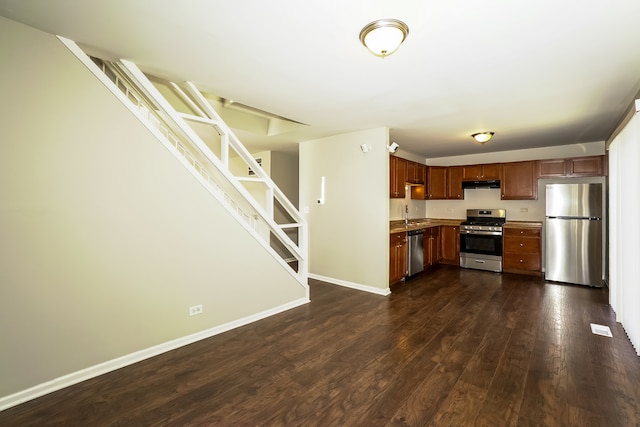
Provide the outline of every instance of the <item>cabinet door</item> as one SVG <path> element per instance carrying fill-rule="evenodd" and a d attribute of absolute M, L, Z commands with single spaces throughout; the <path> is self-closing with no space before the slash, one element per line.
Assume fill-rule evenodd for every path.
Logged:
<path fill-rule="evenodd" d="M 441 254 L 442 258 L 441 262 L 447 264 L 459 265 L 459 249 L 460 243 L 459 230 L 459 226 L 441 226 L 440 234 L 441 242 Z"/>
<path fill-rule="evenodd" d="M 390 156 L 390 198 L 405 198 L 405 185 L 407 162 L 406 160 L 395 156 Z"/>
<path fill-rule="evenodd" d="M 427 192 L 426 199 L 446 199 L 447 194 L 446 189 L 446 183 L 447 167 L 427 167 Z"/>
<path fill-rule="evenodd" d="M 568 171 L 571 176 L 601 176 L 606 174 L 604 172 L 605 156 L 591 156 L 585 157 L 568 159 Z"/>
<path fill-rule="evenodd" d="M 432 227 L 424 230 L 423 241 L 423 245 L 424 267 L 425 269 L 438 263 L 439 261 L 439 227 Z"/>
<path fill-rule="evenodd" d="M 424 175 L 425 166 L 415 162 L 407 161 L 407 171 L 406 182 L 417 184 L 424 184 Z"/>
<path fill-rule="evenodd" d="M 533 200 L 537 199 L 537 161 L 526 161 L 524 162 L 515 162 L 502 164 L 501 171 L 501 198 L 505 200 Z"/>
<path fill-rule="evenodd" d="M 390 235 L 390 248 L 389 252 L 390 256 L 389 273 L 389 283 L 392 284 L 398 282 L 406 275 L 407 269 L 407 246 L 406 233 L 395 233 Z"/>
<path fill-rule="evenodd" d="M 542 160 L 538 161 L 538 170 L 540 178 L 553 177 L 561 177 L 566 176 L 567 171 L 565 159 L 553 159 L 549 160 Z"/>
<path fill-rule="evenodd" d="M 447 199 L 463 199 L 464 195 L 462 187 L 463 167 L 457 166 L 455 167 L 448 167 L 447 174 Z"/>
<path fill-rule="evenodd" d="M 484 164 L 482 165 L 467 165 L 463 166 L 463 172 L 462 181 L 488 180 L 500 180 L 500 164 Z"/>
<path fill-rule="evenodd" d="M 481 165 L 467 165 L 463 166 L 463 175 L 462 179 L 465 181 L 472 181 L 479 180 L 482 173 L 482 169 Z"/>
<path fill-rule="evenodd" d="M 406 176 L 406 182 L 413 182 L 415 177 L 416 171 L 416 165 L 415 163 L 411 161 L 407 161 Z"/>
<path fill-rule="evenodd" d="M 500 180 L 500 164 L 487 164 L 482 166 L 480 178 L 483 180 Z"/>
<path fill-rule="evenodd" d="M 426 183 L 426 165 L 422 164 L 417 164 L 416 169 L 418 175 L 421 183 Z"/>
<path fill-rule="evenodd" d="M 424 183 L 426 182 L 426 166 L 418 163 L 413 163 L 414 171 L 415 175 L 413 183 L 418 182 L 418 185 L 412 185 L 410 188 L 411 195 L 411 199 L 420 200 L 426 199 L 425 187 Z"/>

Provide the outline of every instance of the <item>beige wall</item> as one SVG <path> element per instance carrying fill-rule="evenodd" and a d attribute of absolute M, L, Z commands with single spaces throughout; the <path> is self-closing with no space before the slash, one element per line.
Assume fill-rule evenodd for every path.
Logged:
<path fill-rule="evenodd" d="M 0 398 L 113 359 L 306 298 L 306 290 L 229 214 L 56 38 L 0 17 L 0 51 L 3 73 L 0 83 L 1 102 L 5 107 L 0 119 L 0 347 Z M 204 304 L 203 315 L 188 317 L 188 306 Z"/>
<path fill-rule="evenodd" d="M 300 205 L 303 213 L 308 210 L 306 214 L 310 231 L 310 273 L 336 283 L 366 287 L 384 292 L 388 291 L 388 217 L 389 157 L 386 147 L 388 140 L 388 128 L 379 128 L 301 143 L 299 152 L 300 164 Z M 324 175 L 326 182 L 326 200 L 324 206 L 315 203 L 320 196 L 320 182 Z M 360 144 L 371 145 L 371 150 L 367 153 L 362 152 Z"/>
<path fill-rule="evenodd" d="M 299 201 L 299 161 L 297 153 L 281 152 L 273 151 L 271 154 L 271 163 L 270 176 L 295 207 L 298 207 Z"/>

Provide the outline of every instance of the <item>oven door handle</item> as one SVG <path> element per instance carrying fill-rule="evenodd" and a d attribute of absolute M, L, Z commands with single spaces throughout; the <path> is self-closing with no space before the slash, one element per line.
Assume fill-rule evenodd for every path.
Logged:
<path fill-rule="evenodd" d="M 469 230 L 460 230 L 460 234 L 473 235 L 482 235 L 497 236 L 501 236 L 503 232 L 499 231 L 489 231 Z"/>

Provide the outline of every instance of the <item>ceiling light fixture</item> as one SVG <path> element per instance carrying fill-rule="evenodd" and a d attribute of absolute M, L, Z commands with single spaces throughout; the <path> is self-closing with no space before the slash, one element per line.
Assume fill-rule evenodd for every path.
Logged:
<path fill-rule="evenodd" d="M 384 57 L 393 53 L 402 43 L 406 38 L 409 32 L 408 26 L 403 22 L 396 19 L 380 19 L 370 23 L 363 28 L 360 33 L 359 38 L 363 45 L 369 49 L 376 56 Z"/>
<path fill-rule="evenodd" d="M 483 144 L 487 142 L 492 138 L 495 133 L 493 132 L 478 132 L 480 133 L 475 133 L 471 135 L 477 143 Z"/>

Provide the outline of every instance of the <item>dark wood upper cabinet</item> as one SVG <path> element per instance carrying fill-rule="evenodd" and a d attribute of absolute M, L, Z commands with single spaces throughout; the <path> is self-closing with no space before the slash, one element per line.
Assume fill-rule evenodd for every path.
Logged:
<path fill-rule="evenodd" d="M 540 178 L 567 177 L 596 176 L 605 176 L 607 172 L 606 156 L 586 156 L 586 157 L 540 160 L 538 162 L 538 173 Z"/>
<path fill-rule="evenodd" d="M 390 156 L 390 198 L 405 198 L 405 184 L 407 169 L 407 160 L 394 156 Z"/>
<path fill-rule="evenodd" d="M 484 164 L 482 165 L 467 165 L 463 166 L 462 181 L 488 180 L 500 180 L 500 164 Z"/>
<path fill-rule="evenodd" d="M 447 167 L 435 166 L 429 166 L 427 169 L 427 186 L 426 199 L 447 199 Z"/>
<path fill-rule="evenodd" d="M 463 199 L 464 195 L 462 187 L 463 173 L 463 167 L 459 166 L 447 167 L 447 199 Z"/>
<path fill-rule="evenodd" d="M 501 169 L 501 198 L 504 200 L 533 200 L 537 199 L 537 192 L 538 186 L 537 182 L 538 174 L 538 166 L 537 161 L 526 161 L 520 162 L 503 163 Z"/>
<path fill-rule="evenodd" d="M 540 178 L 553 177 L 561 177 L 566 176 L 566 163 L 565 159 L 553 159 L 551 160 L 542 160 L 538 161 L 538 165 L 539 175 Z"/>
<path fill-rule="evenodd" d="M 424 184 L 425 176 L 426 165 L 425 165 L 410 161 L 407 161 L 407 169 L 406 182 L 414 184 Z"/>
<path fill-rule="evenodd" d="M 590 156 L 588 157 L 584 157 L 568 159 L 568 170 L 569 176 L 602 176 L 607 175 L 607 165 L 606 156 Z"/>
<path fill-rule="evenodd" d="M 501 196 L 502 200 L 536 200 L 538 191 L 537 178 L 607 176 L 607 156 L 590 156 L 571 158 L 472 165 L 456 166 L 428 166 L 391 155 L 390 168 L 390 198 L 404 198 L 406 194 L 405 187 L 408 183 L 411 187 L 411 198 L 420 200 L 455 199 L 464 199 L 463 182 L 479 180 L 500 180 Z"/>

